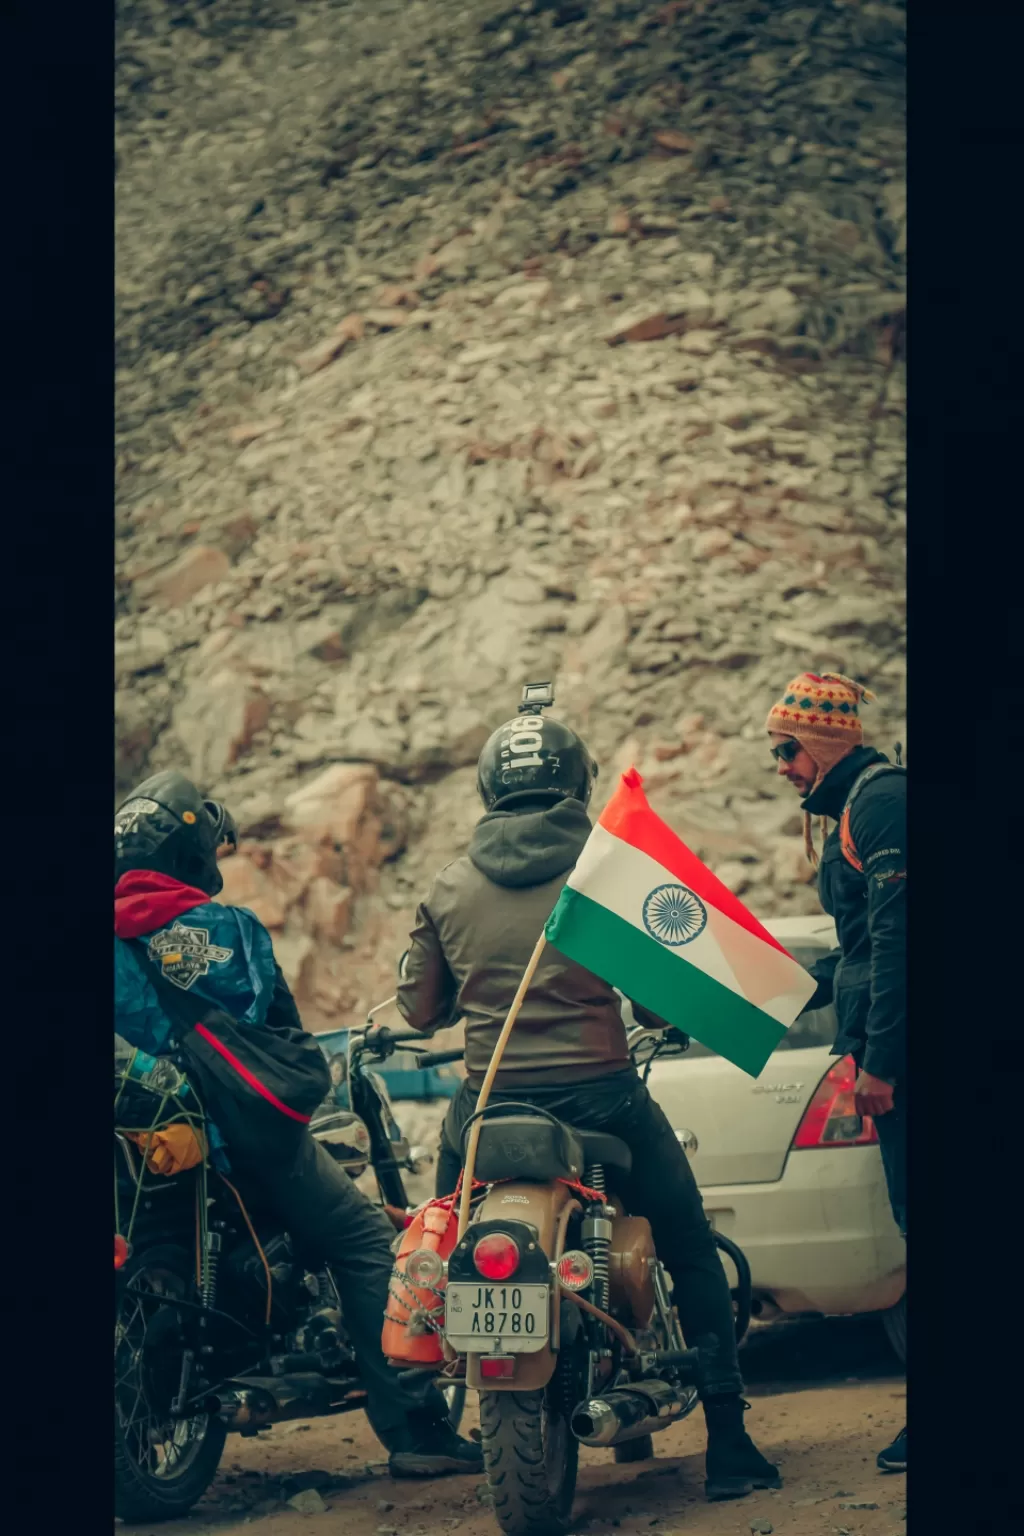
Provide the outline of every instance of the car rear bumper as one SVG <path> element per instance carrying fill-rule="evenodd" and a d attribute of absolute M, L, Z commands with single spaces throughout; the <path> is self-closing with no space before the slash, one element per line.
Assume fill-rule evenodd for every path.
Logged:
<path fill-rule="evenodd" d="M 751 1264 L 754 1297 L 771 1303 L 784 1313 L 848 1314 L 882 1310 L 896 1304 L 905 1289 L 905 1244 L 891 1215 L 878 1147 L 844 1147 L 790 1152 L 781 1179 L 771 1183 L 703 1187 L 705 1211 L 714 1228 L 740 1245 Z"/>

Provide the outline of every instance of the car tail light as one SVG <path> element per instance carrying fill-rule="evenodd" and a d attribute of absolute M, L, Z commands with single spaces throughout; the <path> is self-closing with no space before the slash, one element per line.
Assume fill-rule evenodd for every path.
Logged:
<path fill-rule="evenodd" d="M 443 1278 L 444 1264 L 437 1252 L 427 1249 L 418 1249 L 409 1255 L 405 1265 L 405 1275 L 414 1284 L 421 1287 L 433 1287 Z"/>
<path fill-rule="evenodd" d="M 593 1264 L 589 1255 L 581 1250 L 570 1250 L 563 1253 L 556 1266 L 556 1272 L 559 1283 L 563 1288 L 571 1292 L 581 1291 L 591 1283 L 593 1276 Z"/>
<path fill-rule="evenodd" d="M 478 1241 L 473 1251 L 473 1262 L 478 1272 L 487 1280 L 500 1281 L 510 1278 L 518 1268 L 520 1260 L 520 1251 L 518 1245 L 510 1235 L 498 1232 L 489 1234 Z"/>
<path fill-rule="evenodd" d="M 115 1234 L 114 1241 L 114 1266 L 115 1270 L 122 1268 L 127 1261 L 130 1255 L 130 1248 L 125 1238 L 119 1234 Z"/>
<path fill-rule="evenodd" d="M 852 1057 L 846 1055 L 828 1071 L 820 1083 L 805 1112 L 792 1143 L 794 1149 L 876 1144 L 879 1139 L 872 1118 L 859 1116 L 855 1110 L 854 1093 L 857 1071 Z"/>
<path fill-rule="evenodd" d="M 480 1356 L 479 1361 L 480 1374 L 482 1379 L 513 1379 L 515 1371 L 515 1356 Z"/>

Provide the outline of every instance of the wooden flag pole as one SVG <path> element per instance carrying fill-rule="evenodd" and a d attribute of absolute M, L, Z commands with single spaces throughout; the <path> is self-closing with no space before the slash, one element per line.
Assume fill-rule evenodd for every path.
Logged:
<path fill-rule="evenodd" d="M 534 976 L 546 944 L 546 937 L 542 932 L 518 987 L 495 1046 L 476 1104 L 477 1113 L 485 1108 L 509 1037 L 529 986 Z M 482 1119 L 476 1119 L 471 1127 L 464 1165 L 458 1227 L 458 1239 L 462 1238 L 468 1225 L 475 1165 L 482 1124 Z"/>

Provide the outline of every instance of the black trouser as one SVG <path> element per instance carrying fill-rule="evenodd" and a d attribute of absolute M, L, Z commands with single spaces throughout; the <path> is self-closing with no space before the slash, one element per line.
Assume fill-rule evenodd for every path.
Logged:
<path fill-rule="evenodd" d="M 307 1131 L 303 1133 L 292 1154 L 239 1168 L 239 1183 L 267 1203 L 304 1251 L 329 1265 L 339 1292 L 346 1324 L 368 1395 L 367 1415 L 374 1430 L 386 1448 L 393 1449 L 412 1412 L 445 1415 L 445 1403 L 428 1377 L 409 1387 L 399 1380 L 399 1371 L 388 1365 L 380 1344 L 393 1260 L 390 1248 L 396 1232 L 380 1208 L 372 1204 Z"/>
<path fill-rule="evenodd" d="M 906 1202 L 906 1151 L 905 1092 L 901 1086 L 895 1088 L 893 1107 L 888 1113 L 875 1117 L 874 1122 L 877 1131 L 890 1201 L 894 1218 L 905 1239 L 907 1231 Z"/>
<path fill-rule="evenodd" d="M 493 1093 L 491 1101 L 516 1100 L 531 1103 L 580 1128 L 605 1131 L 628 1143 L 633 1155 L 633 1170 L 617 1189 L 628 1211 L 650 1221 L 657 1252 L 674 1281 L 674 1297 L 687 1346 L 714 1349 L 716 1365 L 705 1384 L 705 1395 L 740 1392 L 743 1386 L 738 1364 L 733 1307 L 726 1276 L 689 1162 L 665 1115 L 632 1068 L 571 1086 L 522 1088 Z M 453 1192 L 461 1166 L 460 1143 L 462 1126 L 476 1107 L 477 1091 L 464 1082 L 451 1104 L 442 1134 L 436 1181 L 438 1195 Z"/>

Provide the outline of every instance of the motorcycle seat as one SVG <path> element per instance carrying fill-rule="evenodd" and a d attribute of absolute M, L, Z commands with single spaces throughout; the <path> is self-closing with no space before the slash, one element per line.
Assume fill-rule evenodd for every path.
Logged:
<path fill-rule="evenodd" d="M 632 1163 L 630 1148 L 623 1141 L 604 1132 L 581 1129 L 549 1117 L 520 1113 L 484 1121 L 481 1129 L 475 1175 L 485 1181 L 513 1178 L 543 1182 L 553 1178 L 582 1179 L 587 1167 L 599 1162 L 611 1172 L 629 1174 Z"/>
<path fill-rule="evenodd" d="M 582 1177 L 585 1158 L 578 1137 L 570 1128 L 549 1118 L 527 1114 L 503 1115 L 482 1123 L 474 1176 L 486 1182 L 512 1178 L 535 1182 L 546 1182 L 554 1178 L 577 1179 Z"/>
<path fill-rule="evenodd" d="M 632 1165 L 632 1154 L 628 1145 L 619 1138 L 605 1132 L 590 1130 L 569 1126 L 568 1128 L 582 1146 L 585 1164 L 589 1166 L 598 1163 L 608 1169 L 629 1175 Z"/>

